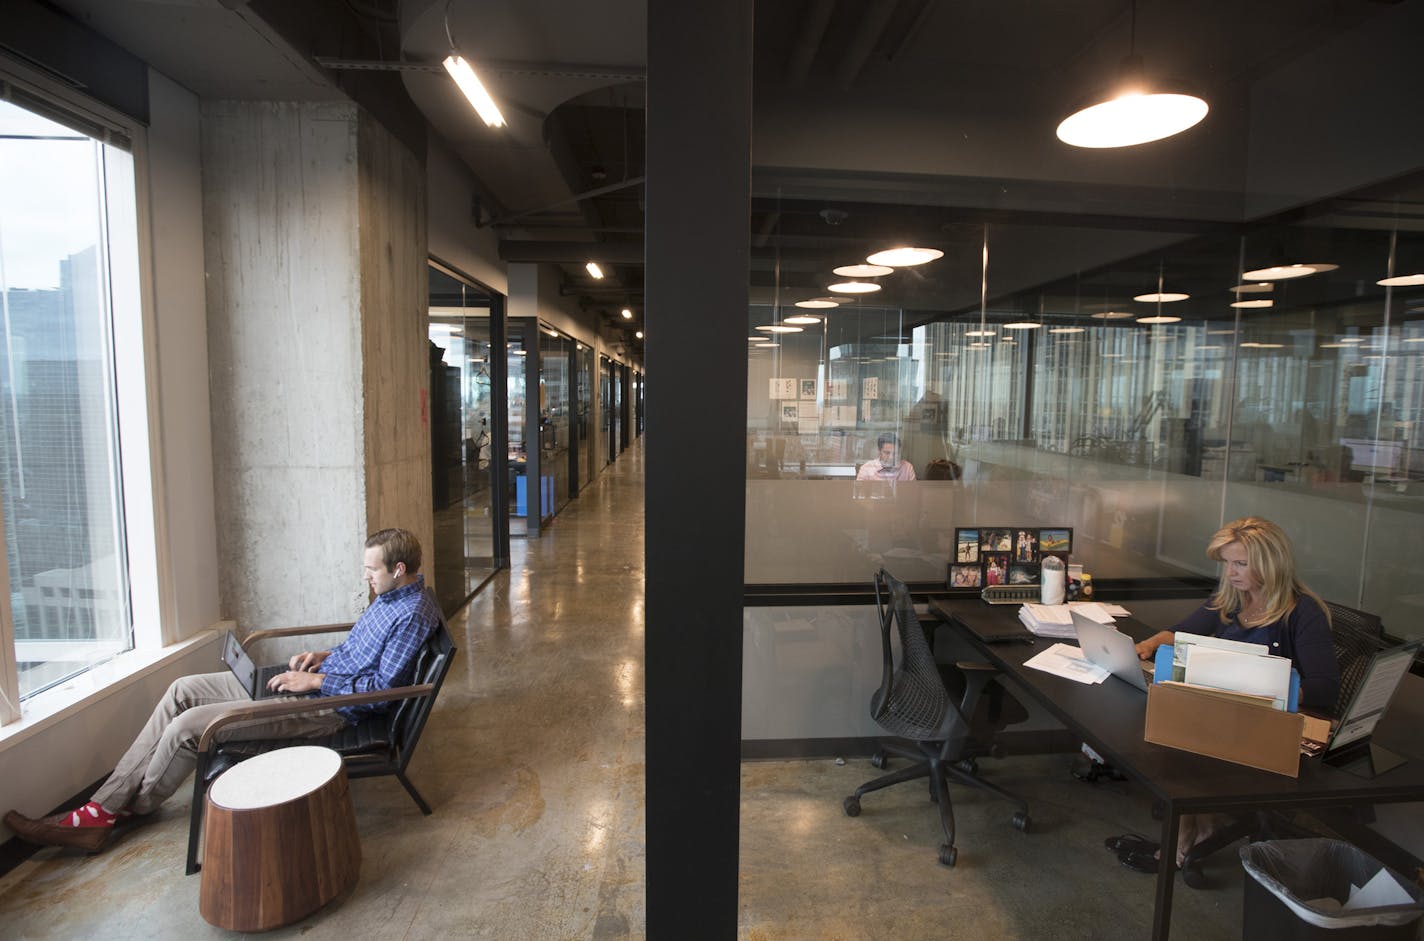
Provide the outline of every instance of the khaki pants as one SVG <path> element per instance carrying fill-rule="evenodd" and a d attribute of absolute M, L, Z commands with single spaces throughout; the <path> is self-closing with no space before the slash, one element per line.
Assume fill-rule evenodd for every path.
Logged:
<path fill-rule="evenodd" d="M 179 787 L 196 766 L 198 741 L 209 722 L 234 703 L 250 702 L 248 694 L 229 672 L 184 677 L 174 682 L 156 706 L 148 722 L 92 799 L 109 811 L 128 810 L 139 815 L 152 812 Z M 336 732 L 347 724 L 345 718 L 330 709 L 314 714 L 237 722 L 224 728 L 218 735 L 218 741 L 318 737 Z M 273 697 L 272 701 L 305 697 Z"/>

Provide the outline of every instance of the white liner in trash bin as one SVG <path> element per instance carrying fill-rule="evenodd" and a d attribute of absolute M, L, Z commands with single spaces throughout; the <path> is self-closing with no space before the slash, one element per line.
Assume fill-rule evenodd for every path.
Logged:
<path fill-rule="evenodd" d="M 1314 926 L 1329 929 L 1341 929 L 1353 927 L 1388 926 L 1404 925 L 1419 918 L 1424 912 L 1420 902 L 1370 909 L 1360 912 L 1353 912 L 1341 909 L 1337 903 L 1329 909 L 1314 907 L 1308 902 L 1304 904 L 1294 898 L 1290 889 L 1278 880 L 1252 863 L 1248 857 L 1249 844 L 1240 850 L 1242 864 L 1247 873 L 1268 890 L 1303 921 Z M 1408 884 L 1387 867 L 1382 866 L 1403 887 Z M 1309 840 L 1287 842 L 1315 842 Z"/>

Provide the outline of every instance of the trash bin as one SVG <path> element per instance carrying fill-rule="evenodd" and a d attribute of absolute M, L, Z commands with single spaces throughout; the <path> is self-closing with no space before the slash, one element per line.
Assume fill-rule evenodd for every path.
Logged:
<path fill-rule="evenodd" d="M 1391 938 L 1412 941 L 1417 937 L 1424 908 L 1419 887 L 1348 843 L 1324 838 L 1257 842 L 1241 848 L 1240 855 L 1245 871 L 1243 907 L 1243 939 L 1281 941 L 1386 941 Z M 1367 885 L 1383 870 L 1392 876 L 1400 891 L 1400 902 L 1368 907 L 1342 908 L 1354 887 Z"/>

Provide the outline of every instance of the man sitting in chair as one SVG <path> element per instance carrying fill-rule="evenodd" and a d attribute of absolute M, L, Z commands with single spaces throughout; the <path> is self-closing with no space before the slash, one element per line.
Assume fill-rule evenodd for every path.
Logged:
<path fill-rule="evenodd" d="M 77 848 L 93 853 L 102 850 L 112 838 L 116 822 L 131 815 L 152 813 L 196 768 L 198 740 L 208 723 L 236 703 L 250 701 L 249 693 L 230 671 L 181 678 L 173 683 L 110 776 L 81 808 L 38 820 L 10 811 L 3 820 L 14 833 L 35 844 Z M 384 529 L 367 538 L 363 558 L 364 577 L 376 597 L 342 642 L 328 651 L 298 653 L 289 660 L 288 670 L 273 677 L 267 686 L 292 698 L 376 691 L 409 684 L 417 655 L 440 621 L 440 612 L 424 589 L 420 545 L 414 534 L 402 529 Z M 384 703 L 232 724 L 217 735 L 220 740 L 320 737 L 334 733 L 363 716 L 387 709 Z"/>

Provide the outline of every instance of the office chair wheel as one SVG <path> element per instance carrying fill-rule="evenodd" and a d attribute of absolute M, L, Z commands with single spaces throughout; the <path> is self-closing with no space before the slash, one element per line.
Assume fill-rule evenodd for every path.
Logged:
<path fill-rule="evenodd" d="M 873 767 L 880 769 L 884 769 L 888 763 L 888 754 L 882 749 L 878 749 L 872 756 L 870 760 Z"/>
<path fill-rule="evenodd" d="M 859 817 L 861 810 L 860 801 L 856 796 L 852 795 L 845 798 L 843 802 L 843 808 L 846 815 L 850 817 Z"/>
<path fill-rule="evenodd" d="M 978 775 L 979 767 L 976 760 L 972 757 L 961 760 L 955 764 L 956 768 L 965 773 L 971 775 Z"/>
<path fill-rule="evenodd" d="M 1183 869 L 1181 872 L 1184 883 L 1188 886 L 1194 889 L 1200 890 L 1208 887 L 1208 881 L 1204 873 L 1199 864 L 1194 864 Z"/>
<path fill-rule="evenodd" d="M 1031 819 L 1027 812 L 1019 811 L 1013 814 L 1011 821 L 1014 828 L 1021 832 L 1026 833 L 1030 832 Z"/>
<path fill-rule="evenodd" d="M 949 844 L 945 844 L 940 847 L 939 854 L 939 862 L 947 867 L 952 867 L 956 864 L 957 858 L 957 848 Z"/>

